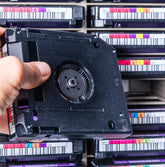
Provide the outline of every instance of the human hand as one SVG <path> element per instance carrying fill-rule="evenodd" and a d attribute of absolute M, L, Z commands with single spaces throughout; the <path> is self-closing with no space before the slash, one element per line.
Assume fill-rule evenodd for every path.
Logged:
<path fill-rule="evenodd" d="M 21 88 L 22 89 L 31 89 L 40 85 L 48 79 L 51 73 L 51 69 L 50 69 L 49 65 L 43 62 L 37 62 L 23 63 L 17 58 L 13 56 L 7 56 L 9 57 L 1 58 L 0 61 L 0 133 L 2 133 L 9 134 L 9 130 L 8 123 L 7 113 L 6 109 L 10 106 L 18 95 Z M 0 36 L 4 33 L 5 29 L 0 28 Z"/>

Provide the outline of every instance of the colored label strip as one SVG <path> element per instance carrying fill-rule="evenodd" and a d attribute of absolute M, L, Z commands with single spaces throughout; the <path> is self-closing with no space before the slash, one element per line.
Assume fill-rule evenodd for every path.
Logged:
<path fill-rule="evenodd" d="M 3 7 L 3 12 L 46 12 L 46 8 L 42 8 L 28 7 Z"/>
<path fill-rule="evenodd" d="M 165 12 L 165 9 L 163 8 L 142 8 L 136 7 L 138 8 L 134 8 L 124 7 L 126 8 L 122 7 L 123 8 L 118 7 L 120 8 L 109 8 L 109 12 L 112 13 L 145 13 L 160 12 Z"/>
<path fill-rule="evenodd" d="M 17 144 L 3 144 L 3 148 L 6 149 L 8 149 L 11 148 L 9 149 L 14 148 L 36 148 L 47 147 L 47 144 L 45 143 L 21 143 Z"/>
<path fill-rule="evenodd" d="M 109 140 L 109 144 L 132 144 L 145 143 L 150 143 L 150 139 L 125 139 L 123 140 Z"/>
<path fill-rule="evenodd" d="M 146 113 L 142 112 L 131 112 L 130 114 L 129 112 L 129 117 L 132 118 L 143 118 L 156 117 L 164 117 L 165 116 L 165 112 L 144 112 Z"/>
<path fill-rule="evenodd" d="M 151 65 L 151 61 L 149 60 L 118 60 L 118 64 L 121 65 Z"/>
<path fill-rule="evenodd" d="M 121 34 L 122 33 L 118 34 L 109 34 L 109 38 L 134 38 L 141 39 L 146 38 L 150 38 L 150 34 L 123 34 L 125 33 Z"/>
<path fill-rule="evenodd" d="M 132 144 L 147 143 L 164 143 L 165 142 L 165 138 L 140 138 L 142 139 L 138 138 L 139 139 L 126 139 L 112 140 L 107 141 L 109 140 L 102 140 L 102 142 L 108 142 L 110 144 Z"/>

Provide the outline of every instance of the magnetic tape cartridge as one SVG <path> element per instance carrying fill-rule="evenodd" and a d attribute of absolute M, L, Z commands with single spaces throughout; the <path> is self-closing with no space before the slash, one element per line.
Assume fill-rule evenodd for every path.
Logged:
<path fill-rule="evenodd" d="M 38 139 L 51 140 L 55 138 L 112 138 L 116 137 L 121 138 L 129 136 L 131 133 L 131 128 L 124 94 L 122 86 L 120 73 L 118 67 L 116 54 L 113 48 L 100 39 L 92 35 L 80 33 L 51 31 L 31 29 L 22 30 L 18 28 L 13 29 L 7 29 L 2 38 L 2 55 L 4 56 L 13 55 L 19 58 L 22 62 L 37 61 L 45 61 L 51 66 L 52 73 L 48 81 L 39 87 L 32 90 L 22 90 L 12 106 L 11 105 L 8 109 L 10 134 L 11 140 L 23 140 Z"/>

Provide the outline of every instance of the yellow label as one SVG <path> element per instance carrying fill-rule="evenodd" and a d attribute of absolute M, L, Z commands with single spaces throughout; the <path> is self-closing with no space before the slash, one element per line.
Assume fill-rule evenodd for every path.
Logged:
<path fill-rule="evenodd" d="M 143 13 L 144 12 L 143 8 L 137 8 L 137 12 L 139 13 Z"/>
<path fill-rule="evenodd" d="M 144 65 L 144 60 L 137 60 L 137 65 Z"/>
<path fill-rule="evenodd" d="M 136 34 L 136 38 L 143 38 L 143 34 Z"/>

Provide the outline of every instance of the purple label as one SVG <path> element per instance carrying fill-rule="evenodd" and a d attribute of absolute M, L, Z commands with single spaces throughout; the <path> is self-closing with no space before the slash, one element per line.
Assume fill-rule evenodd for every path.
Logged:
<path fill-rule="evenodd" d="M 46 8 L 39 8 L 39 12 L 46 12 Z"/>
<path fill-rule="evenodd" d="M 23 106 L 18 106 L 18 109 L 25 109 L 30 107 L 27 105 Z"/>
<path fill-rule="evenodd" d="M 130 12 L 136 12 L 136 8 L 130 8 Z"/>
<path fill-rule="evenodd" d="M 46 147 L 46 143 L 39 143 L 39 147 Z"/>
<path fill-rule="evenodd" d="M 136 38 L 136 34 L 131 34 L 130 33 L 129 38 Z"/>
<path fill-rule="evenodd" d="M 150 38 L 150 35 L 148 34 L 143 34 L 143 38 Z"/>

